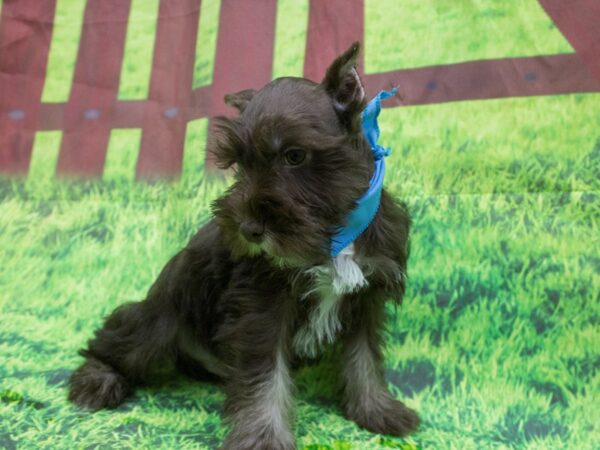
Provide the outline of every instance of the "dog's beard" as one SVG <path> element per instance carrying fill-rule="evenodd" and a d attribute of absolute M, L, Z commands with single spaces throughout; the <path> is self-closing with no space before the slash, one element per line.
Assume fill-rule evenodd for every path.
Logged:
<path fill-rule="evenodd" d="M 328 257 L 330 233 L 325 232 L 309 233 L 305 226 L 303 231 L 296 229 L 277 231 L 270 230 L 267 223 L 263 240 L 259 243 L 250 242 L 243 237 L 239 230 L 239 225 L 223 217 L 223 210 L 216 214 L 217 222 L 234 258 L 253 257 L 265 257 L 278 267 L 287 267 L 292 268 L 315 265 L 327 261 Z"/>
<path fill-rule="evenodd" d="M 245 255 L 251 257 L 261 255 L 268 259 L 276 266 L 282 268 L 292 268 L 304 266 L 308 264 L 307 258 L 300 255 L 296 255 L 286 254 L 276 242 L 272 235 L 268 234 L 263 241 L 259 244 L 248 242 L 241 244 L 246 246 Z"/>
<path fill-rule="evenodd" d="M 326 235 L 308 237 L 306 236 L 294 236 L 292 231 L 284 235 L 279 235 L 266 230 L 264 240 L 259 243 L 248 242 L 244 237 L 237 233 L 229 239 L 234 256 L 239 257 L 251 257 L 262 256 L 270 260 L 275 266 L 283 268 L 285 267 L 294 268 L 319 264 L 327 259 L 327 253 L 324 247 L 328 240 L 328 236 Z"/>
<path fill-rule="evenodd" d="M 283 239 L 271 234 L 267 234 L 263 248 L 264 255 L 275 265 L 279 267 L 297 268 L 298 267 L 309 266 L 321 263 L 327 258 L 327 254 L 323 248 L 328 240 L 327 236 L 313 236 L 313 239 L 305 239 L 300 236 L 286 235 Z"/>

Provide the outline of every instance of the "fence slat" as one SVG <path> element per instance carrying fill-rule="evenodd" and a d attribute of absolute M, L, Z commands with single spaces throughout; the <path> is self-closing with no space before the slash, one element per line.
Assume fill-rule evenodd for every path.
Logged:
<path fill-rule="evenodd" d="M 178 176 L 181 171 L 187 117 L 192 88 L 196 37 L 200 11 L 200 0 L 161 0 L 157 27 L 149 95 L 148 107 L 144 114 L 142 138 L 136 171 L 137 178 L 152 179 Z"/>
<path fill-rule="evenodd" d="M 442 103 L 457 101 L 529 96 L 554 95 L 573 93 L 600 92 L 600 82 L 591 75 L 577 54 L 530 57 L 472 61 L 461 63 L 395 71 L 383 73 L 367 74 L 363 78 L 369 98 L 373 96 L 380 90 L 398 86 L 398 95 L 383 104 L 384 107 Z"/>
<path fill-rule="evenodd" d="M 587 64 L 589 69 L 596 78 L 600 81 L 600 2 L 597 0 L 539 0 L 542 6 L 556 25 L 573 47 L 582 60 Z"/>
<path fill-rule="evenodd" d="M 42 1 L 36 0 L 21 0 L 17 1 L 4 1 L 0 23 L 0 173 L 15 174 L 25 174 L 30 164 L 32 149 L 37 123 L 37 115 L 44 82 L 56 4 L 55 0 Z"/>
<path fill-rule="evenodd" d="M 257 0 L 250 2 L 246 0 L 222 0 L 221 6 L 213 82 L 210 93 L 211 105 L 210 113 L 212 117 L 222 115 L 231 116 L 236 112 L 224 103 L 224 94 L 250 88 L 260 89 L 271 80 L 272 72 L 275 29 L 276 7 L 276 0 Z M 214 167 L 214 162 L 210 152 L 207 156 L 207 167 Z"/>
<path fill-rule="evenodd" d="M 65 115 L 63 121 L 64 131 L 57 168 L 57 175 L 96 177 L 102 175 L 110 131 L 110 125 L 112 110 L 117 96 L 130 3 L 130 0 L 108 1 L 92 1 L 87 2 L 84 18 L 84 22 L 70 97 L 65 109 Z"/>
<path fill-rule="evenodd" d="M 310 6 L 304 70 L 304 77 L 316 81 L 321 81 L 329 64 L 355 41 L 363 42 L 364 28 L 364 0 L 310 0 Z M 359 72 L 363 74 L 363 52 L 361 52 L 360 61 L 358 67 Z"/>
<path fill-rule="evenodd" d="M 258 0 L 250 2 L 246 0 L 222 0 L 217 41 L 217 47 L 211 97 L 212 95 L 211 115 L 231 115 L 234 110 L 224 104 L 223 99 L 225 94 L 248 88 L 260 89 L 271 80 L 274 40 L 276 0 Z"/>

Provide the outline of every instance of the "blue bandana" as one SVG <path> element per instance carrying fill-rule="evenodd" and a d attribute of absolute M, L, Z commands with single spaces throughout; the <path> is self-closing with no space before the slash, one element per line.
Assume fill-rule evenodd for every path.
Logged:
<path fill-rule="evenodd" d="M 390 154 L 390 148 L 384 148 L 377 143 L 380 133 L 377 118 L 381 109 L 381 101 L 394 95 L 398 89 L 394 88 L 390 91 L 380 91 L 378 95 L 370 101 L 362 113 L 362 128 L 364 136 L 371 147 L 375 162 L 375 171 L 370 181 L 368 190 L 356 202 L 356 206 L 347 217 L 345 226 L 339 228 L 331 240 L 331 248 L 330 253 L 332 257 L 336 256 L 366 230 L 374 218 L 379 208 L 385 170 L 385 163 L 384 158 Z"/>

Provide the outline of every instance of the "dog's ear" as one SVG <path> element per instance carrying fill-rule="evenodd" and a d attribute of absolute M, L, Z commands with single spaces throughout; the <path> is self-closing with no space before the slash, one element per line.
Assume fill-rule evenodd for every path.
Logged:
<path fill-rule="evenodd" d="M 335 109 L 342 120 L 347 123 L 352 123 L 354 116 L 364 108 L 365 104 L 365 90 L 356 68 L 360 50 L 360 42 L 356 42 L 332 63 L 328 69 L 322 84 L 328 93 L 332 98 Z"/>
<path fill-rule="evenodd" d="M 247 105 L 249 103 L 256 93 L 256 90 L 252 89 L 248 89 L 236 93 L 226 94 L 224 98 L 224 102 L 229 105 L 237 109 L 240 113 L 243 112 Z"/>
<path fill-rule="evenodd" d="M 221 116 L 213 117 L 214 123 L 211 132 L 208 137 L 207 150 L 213 157 L 218 168 L 223 169 L 227 169 L 239 161 L 245 146 L 245 139 L 244 130 L 240 125 L 239 120 Z"/>

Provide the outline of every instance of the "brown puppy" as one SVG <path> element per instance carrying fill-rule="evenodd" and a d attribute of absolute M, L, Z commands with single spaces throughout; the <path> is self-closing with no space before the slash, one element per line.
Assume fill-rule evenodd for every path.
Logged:
<path fill-rule="evenodd" d="M 223 447 L 241 449 L 294 449 L 292 429 L 292 383 L 289 364 L 297 358 L 317 356 L 324 346 L 341 340 L 340 372 L 344 386 L 344 408 L 348 417 L 371 431 L 402 436 L 418 428 L 418 415 L 390 394 L 384 380 L 381 348 L 385 301 L 391 299 L 399 303 L 404 295 L 408 252 L 409 216 L 404 206 L 397 204 L 383 191 L 379 210 L 367 229 L 335 258 L 330 257 L 330 238 L 355 206 L 356 201 L 368 188 L 374 169 L 374 157 L 361 131 L 360 114 L 365 106 L 364 90 L 355 68 L 360 46 L 355 44 L 331 64 L 321 84 L 298 78 L 278 78 L 259 91 L 249 90 L 227 96 L 225 100 L 241 112 L 236 119 L 220 118 L 216 138 L 209 145 L 220 166 L 235 169 L 235 183 L 213 205 L 214 218 L 201 228 L 184 249 L 170 260 L 142 302 L 126 304 L 113 311 L 82 353 L 87 359 L 71 378 L 70 399 L 79 406 L 95 409 L 118 406 L 155 367 L 169 360 L 185 371 L 204 371 L 224 379 L 227 395 L 225 414 L 232 428 Z"/>

